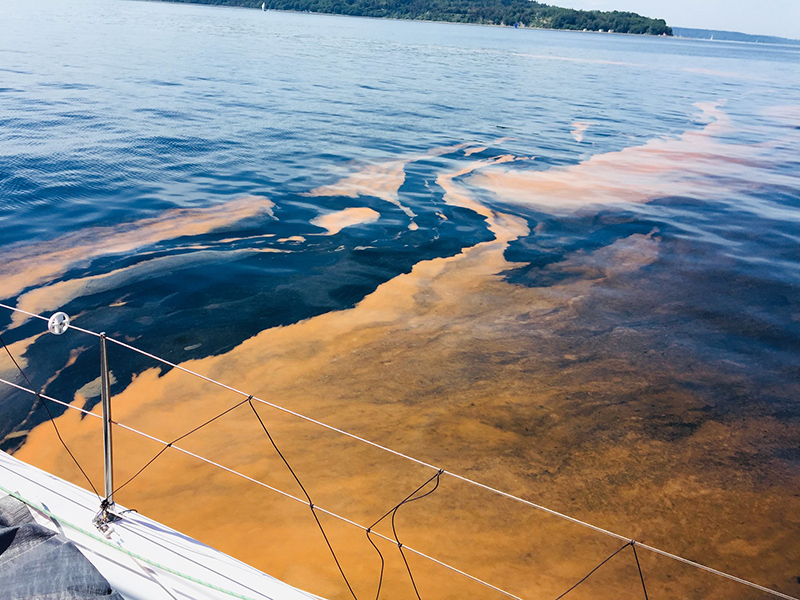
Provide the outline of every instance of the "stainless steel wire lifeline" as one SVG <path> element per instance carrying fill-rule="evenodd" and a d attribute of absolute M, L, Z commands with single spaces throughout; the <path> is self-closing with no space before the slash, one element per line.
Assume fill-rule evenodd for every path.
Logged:
<path fill-rule="evenodd" d="M 48 322 L 48 330 L 58 335 L 70 328 L 101 339 L 101 394 L 103 398 L 105 490 L 108 502 L 113 506 L 113 458 L 111 432 L 111 413 L 106 341 L 112 342 L 151 359 L 268 406 L 374 447 L 467 483 L 621 541 L 634 542 L 630 538 L 581 520 L 436 466 L 310 417 L 257 397 L 123 342 L 99 333 L 75 326 L 64 312 L 54 313 L 50 318 L 1 303 L 2 308 Z M 743 585 L 784 600 L 800 600 L 796 597 L 780 592 L 635 540 L 636 547 Z M 408 546 L 402 545 L 405 549 L 485 586 L 517 600 L 523 600 L 518 596 L 513 594 Z M 173 448 L 304 504 L 304 500 L 200 456 L 172 445 Z M 315 509 L 366 531 L 368 528 L 342 516 L 315 505 Z M 123 428 L 163 444 L 168 443 L 119 423 L 115 423 Z M 93 416 L 98 416 L 64 402 L 43 396 L 57 403 Z M 1 378 L 0 382 L 29 393 L 41 395 Z M 396 545 L 395 540 L 374 531 L 372 533 Z M 106 511 L 106 516 L 113 520 L 114 515 Z M 109 504 L 104 499 L 101 511 Z"/>

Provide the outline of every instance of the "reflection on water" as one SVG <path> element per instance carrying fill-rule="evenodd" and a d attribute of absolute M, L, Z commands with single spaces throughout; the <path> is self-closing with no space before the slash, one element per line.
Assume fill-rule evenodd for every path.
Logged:
<path fill-rule="evenodd" d="M 36 22 L 58 47 L 57 72 L 21 36 L 0 44 L 4 56 L 15 56 L 0 115 L 0 201 L 2 300 L 38 313 L 64 308 L 79 325 L 119 337 L 215 379 L 452 470 L 651 544 L 796 596 L 800 417 L 797 405 L 800 328 L 798 235 L 800 123 L 797 50 L 327 17 L 100 0 L 81 4 L 61 22 L 36 7 L 16 12 L 17 32 Z M 526 598 L 557 597 L 619 544 L 446 477 L 436 493 L 398 513 L 400 540 Z M 348 597 L 307 509 L 170 451 L 118 495 L 118 500 L 326 598 Z M 259 405 L 260 413 L 318 504 L 368 525 L 429 477 L 430 471 Z M 236 397 L 116 347 L 111 349 L 115 418 L 164 439 L 173 439 L 237 402 Z M 92 338 L 42 335 L 39 321 L 0 314 L 4 337 L 38 386 L 81 407 L 96 405 L 98 351 Z M 293 493 L 299 491 L 269 447 L 247 405 L 186 439 L 185 447 Z M 0 402 L 4 446 L 21 458 L 81 483 L 29 398 L 4 389 Z M 647 554 L 641 558 L 651 597 L 751 598 L 749 590 Z M 324 521 L 359 596 L 374 594 L 380 561 L 360 531 Z M 641 594 L 635 565 L 625 551 L 573 593 L 577 597 L 623 597 Z M 411 561 L 423 598 L 496 597 L 493 593 L 420 560 Z M 94 478 L 102 473 L 96 422 L 68 413 L 59 417 L 59 427 Z M 157 445 L 119 431 L 116 474 L 122 482 L 158 451 Z M 387 547 L 386 597 L 413 594 L 397 550 Z M 87 68 L 81 58 L 122 32 L 121 49 L 136 49 L 142 59 L 121 69 L 123 51 L 111 48 Z M 13 377 L 12 364 L 0 360 L 0 374 Z"/>

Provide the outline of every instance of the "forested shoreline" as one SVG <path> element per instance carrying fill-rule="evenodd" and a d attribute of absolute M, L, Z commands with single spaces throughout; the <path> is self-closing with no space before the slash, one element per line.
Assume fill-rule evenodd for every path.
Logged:
<path fill-rule="evenodd" d="M 614 11 L 589 11 L 570 9 L 547 5 L 531 0 L 264 0 L 264 5 L 266 9 L 384 18 L 423 20 L 570 30 L 600 31 L 633 34 L 662 35 L 672 36 L 672 30 L 663 19 L 653 19 L 630 12 Z M 260 8 L 263 0 L 167 0 L 167 1 Z"/>

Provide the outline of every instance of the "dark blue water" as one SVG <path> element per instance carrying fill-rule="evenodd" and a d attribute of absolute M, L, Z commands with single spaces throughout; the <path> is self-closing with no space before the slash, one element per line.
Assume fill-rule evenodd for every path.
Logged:
<path fill-rule="evenodd" d="M 658 344 L 683 346 L 701 361 L 731 369 L 753 389 L 768 389 L 756 401 L 793 420 L 800 412 L 792 396 L 800 362 L 800 138 L 800 52 L 797 48 L 348 18 L 171 4 L 102 0 L 24 3 L 2 0 L 0 12 L 0 250 L 3 260 L 0 300 L 47 313 L 60 308 L 79 317 L 82 326 L 139 341 L 152 352 L 177 361 L 226 352 L 259 331 L 352 306 L 380 285 L 427 259 L 451 256 L 492 236 L 483 215 L 445 203 L 437 176 L 503 155 L 537 158 L 515 163 L 517 172 L 549 172 L 608 157 L 603 171 L 613 190 L 637 188 L 618 152 L 657 140 L 676 142 L 671 159 L 638 157 L 642 172 L 657 172 L 672 164 L 664 178 L 648 176 L 644 197 L 631 204 L 609 203 L 562 211 L 473 185 L 482 203 L 527 220 L 531 232 L 511 242 L 505 257 L 519 264 L 502 275 L 515 285 L 546 288 L 593 276 L 567 267 L 570 261 L 636 234 L 660 236 L 659 255 L 634 275 L 621 276 L 601 299 L 586 307 L 567 336 L 582 339 L 619 324 L 652 332 Z M 377 192 L 309 194 L 314 189 L 398 160 L 403 177 L 393 203 Z M 66 340 L 60 354 L 36 341 L 25 350 L 32 379 L 40 386 L 65 364 Z M 74 393 L 75 381 L 94 379 L 96 355 L 86 351 L 47 388 L 53 395 Z M 353 207 L 374 209 L 380 218 L 329 234 L 313 221 L 321 215 Z M 713 103 L 730 125 L 708 133 L 714 147 L 694 149 L 698 141 L 683 137 L 723 117 L 705 115 L 698 103 Z M 12 393 L 5 395 L 3 435 L 17 427 L 31 405 Z M 6 342 L 25 341 L 42 329 L 37 322 L 11 323 L 10 314 L 0 314 Z M 721 394 L 715 402 L 721 412 L 742 410 L 741 395 Z M 122 387 L 143 364 L 132 360 L 116 374 Z M 59 293 L 30 296 L 34 289 L 58 285 Z M 87 282 L 66 294 L 65 282 Z"/>

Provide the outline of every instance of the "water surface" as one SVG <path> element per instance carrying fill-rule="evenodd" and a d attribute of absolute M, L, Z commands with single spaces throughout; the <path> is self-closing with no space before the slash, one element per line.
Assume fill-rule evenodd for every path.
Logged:
<path fill-rule="evenodd" d="M 18 4 L 3 0 L 0 13 L 6 26 L 0 50 L 0 301 L 36 312 L 66 311 L 83 327 L 125 339 L 150 352 L 411 454 L 675 552 L 796 596 L 800 417 L 797 400 L 800 353 L 800 177 L 800 51 L 792 47 L 377 20 L 158 3 L 93 0 Z M 614 549 L 608 542 L 445 480 L 439 492 L 407 514 L 403 540 L 525 597 L 557 596 Z M 119 499 L 304 588 L 329 597 L 348 597 L 337 574 L 306 513 L 169 455 L 121 493 Z M 368 525 L 430 475 L 270 413 L 271 425 L 315 493 L 315 502 Z M 111 353 L 117 419 L 171 440 L 238 400 L 116 347 Z M 91 337 L 42 335 L 41 322 L 0 313 L 2 333 L 35 385 L 56 397 L 95 407 L 98 349 Z M 204 454 L 290 489 L 263 443 L 251 413 L 237 411 L 187 441 Z M 5 388 L 0 399 L 2 447 L 80 483 L 29 397 Z M 650 558 L 647 580 L 666 597 L 751 598 L 747 590 Z M 335 533 L 361 594 L 373 594 L 379 563 L 363 536 L 343 529 Z M 474 585 L 419 564 L 422 588 L 435 597 L 495 597 Z M 60 426 L 99 481 L 94 423 L 64 414 Z M 627 558 L 585 592 L 612 597 L 636 593 Z M 119 474 L 132 474 L 158 449 L 120 434 Z M 201 528 L 244 497 L 249 523 Z M 399 561 L 386 581 L 393 594 L 411 592 Z M 0 375 L 22 381 L 7 359 Z"/>

